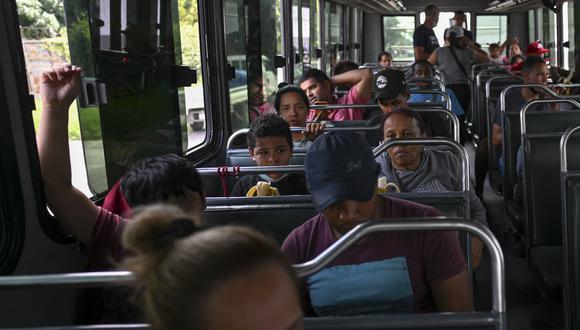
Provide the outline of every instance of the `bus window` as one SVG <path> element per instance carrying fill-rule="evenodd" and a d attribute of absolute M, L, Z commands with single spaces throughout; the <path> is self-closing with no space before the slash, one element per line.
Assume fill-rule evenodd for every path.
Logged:
<path fill-rule="evenodd" d="M 276 112 L 273 105 L 278 83 L 284 81 L 284 71 L 282 67 L 277 67 L 275 57 L 282 54 L 281 21 L 280 9 L 281 5 L 280 0 L 225 0 L 224 5 L 226 52 L 227 60 L 232 69 L 229 84 L 230 118 L 233 131 L 248 127 L 249 122 L 261 115 Z"/>
<path fill-rule="evenodd" d="M 552 66 L 558 66 L 558 51 L 557 46 L 558 42 L 557 37 L 557 27 L 556 22 L 557 18 L 557 14 L 545 8 L 544 9 L 540 9 L 542 13 L 542 19 L 538 21 L 542 26 L 542 33 L 540 34 L 541 38 L 542 45 L 550 50 L 550 53 L 546 55 L 550 61 L 549 61 Z"/>
<path fill-rule="evenodd" d="M 326 74 L 331 75 L 335 66 L 339 61 L 343 60 L 344 42 L 343 38 L 344 34 L 344 27 L 343 6 L 341 5 L 330 2 L 326 2 L 325 7 L 325 24 L 326 26 L 325 31 L 326 53 Z"/>
<path fill-rule="evenodd" d="M 533 40 L 537 40 L 536 27 L 536 22 L 535 11 L 532 9 L 528 11 L 528 30 L 529 28 L 528 40 L 533 41 Z"/>
<path fill-rule="evenodd" d="M 82 67 L 85 79 L 79 112 L 79 123 L 87 167 L 88 181 L 91 192 L 100 193 L 112 186 L 135 161 L 147 157 L 169 153 L 182 154 L 190 148 L 202 144 L 206 139 L 205 113 L 201 83 L 198 16 L 196 3 L 191 1 L 160 2 L 156 0 L 148 0 L 137 3 L 125 0 L 111 2 L 112 1 L 64 1 L 68 42 L 72 63 Z"/>
<path fill-rule="evenodd" d="M 575 51 L 576 47 L 575 36 L 575 14 L 576 10 L 575 6 L 575 2 L 568 1 L 563 4 L 562 8 L 563 28 L 563 34 L 564 42 L 568 42 L 568 49 L 563 49 L 563 60 L 562 67 L 565 69 L 576 69 L 575 64 Z"/>
<path fill-rule="evenodd" d="M 305 50 L 303 40 L 303 36 L 304 32 L 303 29 L 304 19 L 309 20 L 309 14 L 304 18 L 304 12 L 299 4 L 294 1 L 292 3 L 292 37 L 293 43 L 294 69 L 294 80 L 296 81 L 303 74 L 304 60 L 304 52 Z"/>
<path fill-rule="evenodd" d="M 413 35 L 416 25 L 415 16 L 409 15 L 404 16 L 383 16 L 383 45 L 382 49 L 388 52 L 392 55 L 394 61 L 403 61 L 414 62 Z"/>
<path fill-rule="evenodd" d="M 441 47 L 444 45 L 444 33 L 447 28 L 454 24 L 453 18 L 456 14 L 453 12 L 447 12 L 441 11 L 439 17 L 439 22 L 437 26 L 433 28 L 433 29 L 439 41 Z M 471 12 L 465 12 L 466 18 L 466 26 L 463 26 L 465 29 L 470 30 L 471 24 Z M 423 23 L 425 19 L 425 12 L 420 12 L 420 23 Z"/>
<path fill-rule="evenodd" d="M 476 32 L 475 34 L 476 42 L 482 45 L 482 48 L 487 51 L 489 44 L 493 43 L 497 43 L 501 45 L 507 38 L 507 28 L 508 30 L 507 22 L 508 20 L 507 15 L 476 15 Z"/>
<path fill-rule="evenodd" d="M 356 63 L 361 64 L 362 56 L 362 52 L 361 46 L 362 42 L 363 20 L 363 11 L 357 8 L 351 7 L 350 6 L 349 30 L 349 58 Z"/>
<path fill-rule="evenodd" d="M 321 67 L 322 47 L 320 37 L 320 2 L 317 0 L 303 0 L 304 7 L 308 1 L 310 14 L 309 26 L 310 30 L 309 35 L 309 46 L 310 68 L 322 69 Z"/>

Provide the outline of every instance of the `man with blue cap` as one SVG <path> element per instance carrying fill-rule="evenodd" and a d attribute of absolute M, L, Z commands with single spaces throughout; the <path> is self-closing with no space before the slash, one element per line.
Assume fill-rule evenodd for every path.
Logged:
<path fill-rule="evenodd" d="M 465 262 L 456 233 L 436 231 L 413 231 L 409 232 L 379 232 L 370 234 L 336 258 L 327 268 L 307 278 L 304 284 L 310 312 L 320 316 L 336 316 L 401 312 L 452 312 L 473 310 L 473 305 Z M 440 212 L 431 207 L 394 198 L 381 196 L 376 193 L 379 168 L 367 143 L 363 138 L 353 132 L 331 132 L 318 138 L 309 149 L 305 163 L 307 183 L 316 208 L 320 213 L 292 232 L 281 247 L 294 263 L 302 263 L 313 259 L 355 226 L 372 219 L 441 216 Z"/>

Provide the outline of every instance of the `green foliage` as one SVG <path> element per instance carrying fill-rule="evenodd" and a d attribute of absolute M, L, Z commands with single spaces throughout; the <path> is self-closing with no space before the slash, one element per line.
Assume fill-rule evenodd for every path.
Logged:
<path fill-rule="evenodd" d="M 29 39 L 37 39 L 48 38 L 57 36 L 59 32 L 65 23 L 61 0 L 18 0 L 17 3 L 18 7 L 17 8 L 23 37 Z"/>
<path fill-rule="evenodd" d="M 200 68 L 201 66 L 199 30 L 198 19 L 198 10 L 196 1 L 192 0 L 181 0 L 178 4 L 179 21 L 180 31 L 180 39 L 182 60 L 182 64 L 198 70 L 198 83 L 201 83 L 201 72 Z"/>

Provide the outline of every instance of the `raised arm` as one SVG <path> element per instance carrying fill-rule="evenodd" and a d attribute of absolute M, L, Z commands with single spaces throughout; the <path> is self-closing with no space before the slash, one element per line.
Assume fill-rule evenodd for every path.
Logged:
<path fill-rule="evenodd" d="M 48 205 L 60 223 L 81 241 L 85 243 L 89 243 L 92 231 L 99 213 L 99 208 L 81 192 L 71 185 L 71 177 L 70 158 L 68 140 L 68 117 L 69 107 L 78 95 L 80 87 L 80 68 L 69 65 L 56 67 L 51 71 L 43 73 L 41 80 L 41 96 L 43 107 L 41 118 L 37 134 L 37 140 L 39 156 L 43 179 L 45 193 Z"/>
<path fill-rule="evenodd" d="M 353 70 L 337 75 L 331 77 L 330 79 L 333 85 L 347 85 L 352 86 L 356 89 L 359 96 L 363 99 L 369 100 L 371 96 L 372 92 L 373 72 L 369 69 L 359 69 L 357 70 Z"/>

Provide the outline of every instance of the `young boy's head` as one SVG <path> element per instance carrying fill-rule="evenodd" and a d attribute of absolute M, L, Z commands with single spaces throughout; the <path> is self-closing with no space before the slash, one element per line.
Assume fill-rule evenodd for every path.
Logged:
<path fill-rule="evenodd" d="M 293 149 L 292 137 L 289 125 L 285 120 L 277 115 L 271 115 L 260 117 L 251 123 L 247 137 L 247 142 L 250 154 L 254 159 L 258 166 L 280 166 L 289 165 Z"/>
<path fill-rule="evenodd" d="M 200 175 L 191 162 L 185 158 L 172 154 L 148 158 L 138 161 L 122 178 L 120 188 L 129 205 L 133 208 L 159 203 L 168 203 L 177 206 L 194 217 L 201 219 L 205 205 L 205 200 L 203 186 Z"/>
<path fill-rule="evenodd" d="M 500 47 L 497 43 L 493 43 L 489 45 L 489 54 L 491 58 L 496 59 L 500 56 Z"/>

